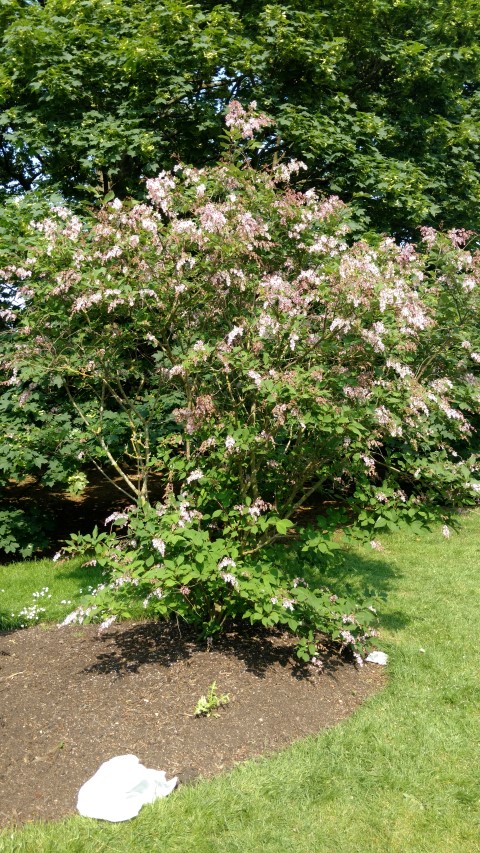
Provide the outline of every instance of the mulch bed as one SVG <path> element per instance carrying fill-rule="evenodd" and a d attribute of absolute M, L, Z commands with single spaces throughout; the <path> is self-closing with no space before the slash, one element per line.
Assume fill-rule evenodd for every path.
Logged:
<path fill-rule="evenodd" d="M 172 623 L 122 623 L 99 636 L 97 626 L 42 627 L 0 634 L 0 826 L 35 820 L 51 820 L 75 813 L 77 791 L 104 761 L 116 755 L 134 753 L 145 766 L 165 770 L 168 778 L 177 774 L 183 783 L 217 774 L 249 758 L 280 749 L 299 738 L 339 722 L 386 682 L 382 668 L 369 664 L 359 670 L 325 647 L 323 671 L 297 663 L 289 637 L 253 630 L 240 634 L 231 633 L 215 641 L 210 650 L 187 630 Z M 197 701 L 214 680 L 220 693 L 229 693 L 231 702 L 214 718 L 197 718 L 192 715 Z"/>

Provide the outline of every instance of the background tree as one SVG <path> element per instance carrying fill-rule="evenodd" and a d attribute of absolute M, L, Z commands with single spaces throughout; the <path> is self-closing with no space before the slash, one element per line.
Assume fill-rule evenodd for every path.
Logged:
<path fill-rule="evenodd" d="M 121 0 L 48 0 L 44 3 L 4 0 L 0 12 L 0 111 L 0 180 L 4 193 L 24 192 L 39 184 L 56 186 L 68 199 L 92 199 L 92 193 L 113 189 L 118 197 L 140 194 L 140 177 L 170 166 L 177 157 L 198 167 L 219 160 L 223 108 L 230 99 L 255 100 L 274 117 L 278 128 L 263 150 L 260 159 L 285 154 L 304 157 L 310 168 L 309 182 L 364 209 L 373 228 L 409 236 L 419 223 L 478 228 L 480 187 L 479 122 L 479 8 L 477 2 L 406 0 L 392 5 L 381 0 L 334 0 L 281 3 L 213 2 L 188 3 L 183 0 L 149 0 L 131 5 Z"/>

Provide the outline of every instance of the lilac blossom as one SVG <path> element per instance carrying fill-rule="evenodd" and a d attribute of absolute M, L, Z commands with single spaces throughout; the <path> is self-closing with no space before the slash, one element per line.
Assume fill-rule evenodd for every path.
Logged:
<path fill-rule="evenodd" d="M 220 207 L 212 203 L 207 203 L 200 215 L 200 219 L 203 229 L 208 232 L 215 233 L 220 233 L 224 228 L 227 223 L 227 220 Z"/>
<path fill-rule="evenodd" d="M 148 195 L 155 204 L 166 214 L 170 212 L 172 197 L 172 191 L 176 185 L 175 178 L 162 170 L 156 178 L 148 179 L 146 183 Z"/>
<path fill-rule="evenodd" d="M 101 623 L 98 629 L 98 633 L 101 634 L 105 632 L 116 620 L 117 619 L 116 615 L 112 615 L 105 620 Z"/>
<path fill-rule="evenodd" d="M 112 522 L 118 521 L 122 521 L 124 524 L 119 526 L 124 526 L 128 521 L 128 515 L 123 512 L 114 512 L 105 519 L 104 524 L 106 525 Z"/>
<path fill-rule="evenodd" d="M 154 538 L 153 540 L 152 538 L 152 545 L 154 549 L 158 551 L 161 555 L 163 558 L 165 555 L 165 550 L 166 548 L 165 543 L 162 539 L 158 538 Z"/>
<path fill-rule="evenodd" d="M 234 326 L 232 330 L 228 333 L 227 338 L 227 342 L 229 346 L 231 346 L 236 337 L 241 336 L 243 335 L 244 331 L 243 327 L 241 326 Z"/>
<path fill-rule="evenodd" d="M 355 645 L 355 638 L 350 631 L 346 630 L 342 630 L 341 632 L 340 630 L 340 635 L 342 638 L 344 644 L 348 644 Z"/>
<path fill-rule="evenodd" d="M 225 121 L 227 128 L 239 130 L 243 139 L 252 139 L 255 133 L 262 128 L 271 124 L 271 120 L 265 115 L 260 113 L 256 113 L 257 105 L 256 101 L 251 101 L 247 112 L 238 101 L 234 100 L 228 105 Z"/>
<path fill-rule="evenodd" d="M 227 453 L 231 453 L 236 445 L 236 441 L 235 440 L 232 436 L 228 435 L 225 441 L 225 448 L 226 446 Z"/>
<path fill-rule="evenodd" d="M 218 569 L 220 570 L 223 568 L 231 567 L 235 568 L 236 564 L 234 560 L 233 559 L 228 557 L 223 557 L 218 564 Z"/>

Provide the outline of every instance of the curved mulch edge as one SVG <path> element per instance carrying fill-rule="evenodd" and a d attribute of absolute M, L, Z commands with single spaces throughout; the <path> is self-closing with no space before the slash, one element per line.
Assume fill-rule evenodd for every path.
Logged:
<path fill-rule="evenodd" d="M 325 647 L 322 670 L 299 664 L 288 636 L 256 630 L 224 635 L 209 650 L 190 632 L 171 623 L 122 623 L 100 636 L 96 626 L 37 627 L 0 635 L 0 826 L 32 820 L 51 820 L 75 813 L 77 791 L 105 760 L 119 754 L 134 753 L 145 766 L 165 770 L 168 778 L 177 774 L 183 783 L 217 774 L 247 759 L 275 750 L 344 719 L 362 702 L 385 685 L 385 672 L 369 663 L 359 670 Z M 198 718 L 193 715 L 196 702 L 214 680 L 220 693 L 228 693 L 231 701 L 215 718 Z"/>

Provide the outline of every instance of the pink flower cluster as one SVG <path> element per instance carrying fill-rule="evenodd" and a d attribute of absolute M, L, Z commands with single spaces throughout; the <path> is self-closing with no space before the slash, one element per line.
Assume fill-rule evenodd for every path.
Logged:
<path fill-rule="evenodd" d="M 257 105 L 256 101 L 252 101 L 249 105 L 248 110 L 245 110 L 239 102 L 235 100 L 228 105 L 225 121 L 227 128 L 239 130 L 243 139 L 252 139 L 255 133 L 261 129 L 268 126 L 273 122 L 264 114 L 257 112 Z"/>

